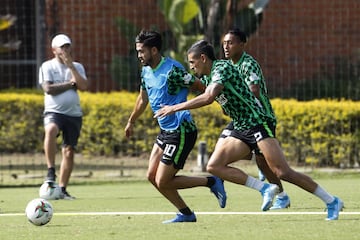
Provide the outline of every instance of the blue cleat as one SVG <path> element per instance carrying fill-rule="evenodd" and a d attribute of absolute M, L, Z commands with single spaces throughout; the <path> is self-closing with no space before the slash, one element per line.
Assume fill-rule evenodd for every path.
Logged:
<path fill-rule="evenodd" d="M 290 197 L 289 199 L 288 195 L 284 195 L 286 196 L 279 197 L 277 196 L 275 201 L 273 205 L 270 209 L 271 210 L 275 210 L 289 208 L 290 206 Z"/>
<path fill-rule="evenodd" d="M 274 197 L 279 191 L 279 187 L 275 184 L 270 184 L 266 183 L 260 191 L 263 197 L 263 202 L 261 208 L 262 211 L 266 211 L 269 210 L 272 205 Z"/>
<path fill-rule="evenodd" d="M 214 185 L 210 187 L 211 192 L 214 193 L 214 194 L 218 200 L 219 204 L 221 208 L 225 208 L 226 204 L 227 196 L 224 187 L 223 180 L 215 176 L 213 176 L 215 180 L 215 184 Z"/>
<path fill-rule="evenodd" d="M 337 197 L 335 197 L 335 199 L 332 203 L 328 204 L 327 205 L 327 210 L 328 212 L 326 220 L 337 220 L 339 216 L 339 212 L 343 210 L 344 206 L 344 203 Z"/>
<path fill-rule="evenodd" d="M 193 213 L 190 215 L 185 215 L 181 213 L 177 213 L 176 217 L 172 219 L 161 222 L 164 224 L 172 223 L 185 222 L 196 222 L 197 220 L 195 214 Z"/>

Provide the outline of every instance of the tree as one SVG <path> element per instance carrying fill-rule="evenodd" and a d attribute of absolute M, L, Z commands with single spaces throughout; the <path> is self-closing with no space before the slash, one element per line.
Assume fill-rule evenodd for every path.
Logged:
<path fill-rule="evenodd" d="M 216 53 L 221 52 L 221 43 L 222 35 L 231 27 L 236 26 L 240 28 L 250 36 L 257 30 L 262 20 L 262 12 L 270 0 L 227 0 L 226 2 L 221 0 L 157 0 L 157 4 L 165 19 L 169 27 L 169 31 L 161 32 L 164 40 L 163 47 L 165 56 L 166 54 L 177 60 L 186 66 L 186 50 L 195 42 L 201 39 L 205 39 L 214 45 Z M 110 69 L 113 80 L 119 85 L 121 89 L 134 90 L 138 89 L 132 80 L 138 75 L 137 69 L 132 66 L 136 66 L 136 54 L 132 49 L 127 56 L 114 56 Z M 136 26 L 119 16 L 116 20 L 117 25 L 122 36 L 126 36 L 128 41 L 132 42 L 139 30 Z"/>
<path fill-rule="evenodd" d="M 220 52 L 222 35 L 230 28 L 235 26 L 243 30 L 249 36 L 257 31 L 262 21 L 262 15 L 265 8 L 270 0 L 229 0 L 225 1 L 217 0 L 158 0 L 158 5 L 166 20 L 169 25 L 176 44 L 171 47 L 169 51 L 170 55 L 181 62 L 184 62 L 184 54 L 191 44 L 200 39 L 205 39 L 214 45 L 216 51 Z"/>

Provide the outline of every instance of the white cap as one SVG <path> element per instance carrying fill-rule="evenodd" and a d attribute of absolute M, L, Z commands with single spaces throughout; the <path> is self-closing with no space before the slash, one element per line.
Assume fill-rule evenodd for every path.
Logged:
<path fill-rule="evenodd" d="M 66 44 L 71 44 L 71 40 L 67 35 L 63 34 L 59 34 L 57 35 L 52 39 L 52 43 L 51 44 L 52 48 L 61 47 Z"/>

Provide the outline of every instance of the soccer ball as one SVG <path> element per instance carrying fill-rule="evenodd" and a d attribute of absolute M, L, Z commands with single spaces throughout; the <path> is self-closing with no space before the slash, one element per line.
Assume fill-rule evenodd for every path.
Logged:
<path fill-rule="evenodd" d="M 47 200 L 39 198 L 35 198 L 37 199 L 34 199 L 28 203 L 25 211 L 28 221 L 33 224 L 37 226 L 41 226 L 47 224 L 51 219 L 53 215 L 53 208 L 51 204 Z"/>
<path fill-rule="evenodd" d="M 48 200 L 56 200 L 60 198 L 61 192 L 61 188 L 54 182 L 44 182 L 41 186 L 39 190 L 39 197 Z"/>

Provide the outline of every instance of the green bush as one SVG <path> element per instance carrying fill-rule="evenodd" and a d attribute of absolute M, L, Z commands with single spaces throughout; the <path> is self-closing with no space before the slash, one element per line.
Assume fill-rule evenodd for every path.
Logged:
<path fill-rule="evenodd" d="M 351 101 L 319 100 L 304 102 L 293 100 L 272 99 L 272 103 L 278 120 L 277 131 L 277 136 L 288 159 L 299 164 L 312 164 L 316 166 L 352 166 L 359 163 L 360 123 L 360 103 Z M 93 156 L 138 156 L 144 154 L 149 154 L 159 130 L 157 123 L 149 107 L 135 124 L 135 136 L 128 140 L 125 138 L 124 129 L 137 97 L 137 93 L 121 92 L 111 93 L 80 93 L 81 104 L 84 112 L 83 126 L 77 150 L 84 155 Z M 42 152 L 43 138 L 42 112 L 43 108 L 43 95 L 37 91 L 21 93 L 10 91 L 0 93 L 0 151 L 9 153 L 18 152 L 24 153 L 29 152 Z M 197 123 L 199 132 L 198 141 L 207 141 L 209 154 L 214 147 L 218 137 L 224 126 L 231 120 L 223 114 L 221 109 L 217 102 L 203 108 L 192 110 L 193 117 Z M 191 157 L 195 158 L 197 153 L 196 148 Z"/>
<path fill-rule="evenodd" d="M 331 100 L 318 100 L 303 102 L 292 100 L 273 99 L 272 102 L 278 120 L 277 135 L 285 151 L 289 158 L 295 160 L 299 163 L 311 163 L 315 165 L 338 165 L 343 164 L 346 166 L 351 166 L 359 162 L 359 148 L 360 106 L 358 102 L 348 101 L 343 100 L 339 101 Z"/>
<path fill-rule="evenodd" d="M 43 130 L 42 125 L 42 115 L 43 99 L 42 95 L 36 94 L 6 93 L 6 94 L 0 93 L 0 152 L 4 153 L 5 152 L 9 153 L 18 152 L 20 153 L 35 152 L 39 151 L 42 147 Z"/>

